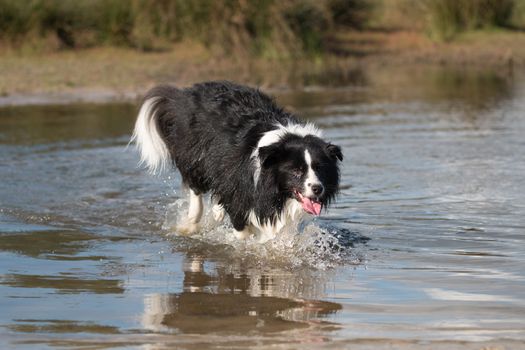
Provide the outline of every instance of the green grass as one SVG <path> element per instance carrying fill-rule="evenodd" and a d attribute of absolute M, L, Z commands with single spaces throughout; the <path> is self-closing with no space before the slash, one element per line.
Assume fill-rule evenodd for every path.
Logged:
<path fill-rule="evenodd" d="M 410 30 L 424 33 L 436 41 L 448 41 L 455 40 L 461 33 L 498 28 L 516 29 L 525 27 L 525 1 L 521 0 L 371 0 L 375 5 L 369 20 L 370 25 L 375 28 L 388 29 L 399 29 Z"/>
<path fill-rule="evenodd" d="M 422 6 L 427 16 L 427 29 L 431 37 L 441 40 L 449 40 L 455 37 L 459 33 L 466 31 L 496 27 L 510 27 L 515 4 L 515 0 L 425 0 Z"/>
<path fill-rule="evenodd" d="M 124 46 L 146 51 L 164 50 L 174 43 L 189 40 L 197 41 L 212 49 L 228 53 L 245 54 L 257 56 L 289 56 L 303 53 L 314 54 L 321 52 L 323 39 L 335 26 L 342 24 L 360 26 L 366 16 L 362 15 L 367 0 L 292 0 L 286 1 L 268 0 L 68 0 L 0 0 L 0 41 L 16 47 L 41 41 L 51 49 L 82 48 L 105 45 Z"/>
<path fill-rule="evenodd" d="M 523 27 L 525 23 L 525 1 L 518 0 L 267 0 L 0 0 L 0 45 L 24 51 L 49 51 L 106 46 L 126 47 L 148 52 L 169 50 L 176 43 L 192 41 L 205 46 L 211 51 L 240 59 L 248 57 L 279 58 L 293 58 L 301 56 L 320 56 L 328 50 L 327 40 L 338 31 L 350 29 L 363 30 L 374 28 L 392 29 L 403 28 L 427 33 L 432 38 L 439 41 L 448 41 L 456 38 L 461 32 L 498 27 Z"/>

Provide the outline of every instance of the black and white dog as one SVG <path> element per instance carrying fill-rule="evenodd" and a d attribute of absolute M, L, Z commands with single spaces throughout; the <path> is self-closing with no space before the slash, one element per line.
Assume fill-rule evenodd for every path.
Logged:
<path fill-rule="evenodd" d="M 170 86 L 158 86 L 149 91 L 139 112 L 132 139 L 140 150 L 141 160 L 153 173 L 175 165 L 180 171 L 183 183 L 190 189 L 188 217 L 176 227 L 181 234 L 192 234 L 198 230 L 203 211 L 202 195 L 210 191 L 213 202 L 213 215 L 217 221 L 221 221 L 227 212 L 238 238 L 245 238 L 253 233 L 261 243 L 271 239 L 288 224 L 297 223 L 304 212 L 316 215 L 334 199 L 338 191 L 339 181 L 339 162 L 344 158 L 339 147 L 321 140 L 321 132 L 312 123 L 304 123 L 275 104 L 272 98 L 255 89 L 228 82 L 205 82 L 186 89 L 180 89 Z"/>

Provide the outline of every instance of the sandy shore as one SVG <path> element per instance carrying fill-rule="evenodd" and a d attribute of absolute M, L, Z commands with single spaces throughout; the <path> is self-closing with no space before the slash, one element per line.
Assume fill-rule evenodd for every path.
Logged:
<path fill-rule="evenodd" d="M 102 102 L 134 100 L 150 87 L 160 83 L 173 83 L 183 86 L 202 80 L 227 79 L 272 89 L 318 85 L 338 85 L 351 84 L 359 79 L 359 71 L 385 70 L 402 67 L 409 68 L 419 66 L 449 66 L 461 69 L 482 69 L 489 68 L 511 73 L 516 70 L 521 70 L 525 62 L 525 33 L 500 31 L 465 34 L 452 43 L 437 43 L 420 34 L 411 32 L 351 32 L 340 34 L 326 42 L 328 54 L 322 58 L 271 60 L 216 56 L 201 46 L 191 43 L 176 44 L 170 51 L 146 53 L 128 49 L 110 47 L 42 53 L 26 53 L 4 50 L 0 57 L 0 70 L 2 74 L 0 81 L 0 106 L 34 104 L 56 104 L 80 102 Z"/>

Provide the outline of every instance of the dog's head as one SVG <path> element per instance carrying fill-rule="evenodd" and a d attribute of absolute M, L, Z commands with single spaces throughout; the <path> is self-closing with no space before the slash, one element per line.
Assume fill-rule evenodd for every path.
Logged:
<path fill-rule="evenodd" d="M 279 192 L 300 202 L 304 210 L 310 214 L 319 215 L 322 208 L 327 206 L 335 197 L 338 191 L 339 183 L 339 162 L 344 159 L 340 147 L 326 142 L 317 136 L 309 135 L 303 137 L 296 135 L 288 134 L 277 142 L 259 149 L 258 154 L 260 162 L 261 170 L 267 176 L 271 177 L 273 181 L 277 183 Z"/>

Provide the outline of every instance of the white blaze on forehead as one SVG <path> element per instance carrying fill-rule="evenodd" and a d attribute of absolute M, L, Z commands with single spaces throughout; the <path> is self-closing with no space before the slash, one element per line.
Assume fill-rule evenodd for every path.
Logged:
<path fill-rule="evenodd" d="M 287 134 L 292 134 L 303 137 L 310 135 L 318 137 L 321 137 L 321 131 L 313 124 L 307 123 L 305 124 L 289 124 L 285 126 L 281 124 L 276 125 L 277 129 L 271 130 L 265 133 L 258 142 L 257 146 L 251 154 L 251 159 L 253 160 L 255 168 L 254 175 L 254 183 L 257 184 L 261 169 L 260 159 L 258 158 L 260 148 L 268 146 L 278 142 Z"/>
<path fill-rule="evenodd" d="M 311 169 L 311 165 L 312 159 L 311 161 L 311 156 L 308 150 L 305 150 L 305 161 L 309 168 L 310 169 Z"/>
<path fill-rule="evenodd" d="M 308 150 L 305 150 L 305 161 L 307 165 L 308 169 L 307 170 L 307 175 L 304 182 L 305 196 L 310 197 L 314 197 L 316 196 L 313 192 L 311 188 L 312 185 L 321 184 L 321 183 L 315 172 L 312 167 L 312 159 L 310 154 Z"/>

